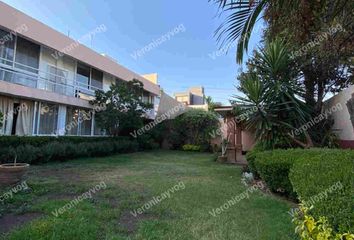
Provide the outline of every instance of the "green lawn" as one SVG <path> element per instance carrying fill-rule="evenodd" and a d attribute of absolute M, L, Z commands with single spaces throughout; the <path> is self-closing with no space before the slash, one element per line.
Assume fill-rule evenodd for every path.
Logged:
<path fill-rule="evenodd" d="M 32 240 L 49 239 L 62 240 L 125 239 L 183 239 L 190 240 L 211 239 L 225 240 L 229 239 L 250 240 L 278 240 L 296 239 L 293 234 L 294 229 L 288 211 L 292 207 L 289 203 L 258 191 L 249 194 L 249 198 L 243 199 L 214 217 L 209 213 L 214 209 L 220 207 L 233 197 L 246 192 L 248 188 L 241 183 L 241 168 L 229 165 L 223 165 L 213 162 L 213 156 L 208 154 L 173 151 L 154 151 L 142 153 L 127 154 L 104 158 L 84 159 L 62 163 L 57 163 L 31 167 L 27 183 L 32 190 L 15 194 L 11 200 L 0 206 L 0 213 L 3 219 L 25 216 L 32 220 L 11 231 L 0 239 Z M 93 194 L 91 199 L 84 200 L 56 217 L 52 214 L 78 196 L 88 191 L 103 180 L 107 187 Z M 135 217 L 130 213 L 137 210 L 153 199 L 170 190 L 170 197 L 161 201 Z M 179 184 L 180 188 L 171 193 L 171 188 Z"/>

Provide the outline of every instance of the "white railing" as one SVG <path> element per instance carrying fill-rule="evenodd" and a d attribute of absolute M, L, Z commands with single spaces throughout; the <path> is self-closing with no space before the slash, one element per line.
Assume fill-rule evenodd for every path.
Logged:
<path fill-rule="evenodd" d="M 87 95 L 94 96 L 96 90 L 101 90 L 103 89 L 90 85 L 84 84 L 79 82 L 74 79 L 67 78 L 59 75 L 44 71 L 19 63 L 2 58 L 0 58 L 0 80 L 1 80 L 25 86 L 49 91 L 64 95 L 78 97 L 79 92 Z"/>

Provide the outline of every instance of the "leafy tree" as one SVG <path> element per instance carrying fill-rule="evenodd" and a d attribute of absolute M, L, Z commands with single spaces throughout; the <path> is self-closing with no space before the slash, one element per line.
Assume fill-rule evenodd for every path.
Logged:
<path fill-rule="evenodd" d="M 100 90 L 95 92 L 95 100 L 91 101 L 91 104 L 96 105 L 106 104 L 106 109 L 103 111 L 97 112 L 95 116 L 95 120 L 101 128 L 105 129 L 109 134 L 115 136 L 122 135 L 124 136 L 142 127 L 144 123 L 144 116 L 148 110 L 153 106 L 142 101 L 143 87 L 143 83 L 135 79 L 127 82 L 121 82 L 117 85 L 115 84 L 111 85 L 110 90 L 106 92 Z"/>
<path fill-rule="evenodd" d="M 205 151 L 210 147 L 211 133 L 216 131 L 218 129 L 219 123 L 218 119 L 215 113 L 201 109 L 190 109 L 176 118 L 171 122 L 172 132 L 170 138 L 171 143 L 176 148 L 180 148 L 182 145 L 187 144 L 198 145 L 202 146 Z"/>
<path fill-rule="evenodd" d="M 237 61 L 241 64 L 244 51 L 247 51 L 249 39 L 256 23 L 257 19 L 263 18 L 268 26 L 265 32 L 265 41 L 271 41 L 278 37 L 285 39 L 289 44 L 290 52 L 295 52 L 300 50 L 308 44 L 314 43 L 310 49 L 301 54 L 295 54 L 295 63 L 300 67 L 301 73 L 301 82 L 302 86 L 305 90 L 303 96 L 308 104 L 314 107 L 314 115 L 321 111 L 323 100 L 329 92 L 335 93 L 340 91 L 354 81 L 353 76 L 353 64 L 351 63 L 354 49 L 354 36 L 353 32 L 354 24 L 353 18 L 354 6 L 351 1 L 343 0 L 325 0 L 321 1 L 313 0 L 306 1 L 300 0 L 289 1 L 281 0 L 209 0 L 218 4 L 222 12 L 228 13 L 227 19 L 216 31 L 218 41 L 228 45 L 234 41 L 238 41 L 237 50 Z M 341 30 L 334 33 L 329 32 L 332 26 L 340 26 Z"/>
<path fill-rule="evenodd" d="M 304 96 L 306 103 L 314 107 L 314 114 L 317 115 L 322 109 L 323 105 L 323 101 L 329 93 L 338 93 L 354 81 L 353 76 L 353 66 L 350 61 L 353 56 L 354 48 L 354 36 L 353 32 L 354 28 L 354 6 L 350 1 L 342 0 L 327 0 L 323 1 L 294 1 L 298 3 L 286 13 L 278 11 L 274 8 L 269 8 L 265 18 L 269 24 L 266 34 L 266 38 L 270 40 L 279 37 L 286 39 L 293 58 L 300 69 L 302 74 L 302 85 L 305 90 Z"/>

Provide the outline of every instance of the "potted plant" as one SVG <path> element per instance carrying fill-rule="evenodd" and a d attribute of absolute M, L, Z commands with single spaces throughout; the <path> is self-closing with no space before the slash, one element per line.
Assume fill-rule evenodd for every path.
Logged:
<path fill-rule="evenodd" d="M 24 178 L 25 174 L 26 174 L 29 167 L 29 164 L 25 163 L 17 163 L 17 157 L 16 155 L 14 162 L 14 163 L 1 164 L 0 167 L 0 185 L 7 186 L 15 184 L 21 182 Z"/>
<path fill-rule="evenodd" d="M 224 138 L 222 138 L 221 145 L 222 149 L 222 153 L 221 153 L 222 155 L 218 157 L 218 161 L 222 163 L 228 162 L 227 161 L 227 156 L 226 156 L 228 144 L 229 143 L 228 139 Z"/>
<path fill-rule="evenodd" d="M 23 163 L 17 163 L 17 156 L 16 156 L 13 163 L 4 164 L 0 164 L 0 185 L 5 186 L 12 185 L 17 183 L 23 180 L 24 176 L 29 168 L 29 164 Z M 3 115 L 0 111 L 0 128 L 2 128 L 3 124 Z"/>

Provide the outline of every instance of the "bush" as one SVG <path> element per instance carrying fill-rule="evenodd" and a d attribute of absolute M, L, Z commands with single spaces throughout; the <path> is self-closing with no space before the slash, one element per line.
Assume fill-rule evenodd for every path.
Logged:
<path fill-rule="evenodd" d="M 110 155 L 114 153 L 114 143 L 112 142 L 96 142 L 98 143 L 93 143 L 89 144 L 89 148 L 88 151 L 91 157 L 92 156 L 106 156 Z"/>
<path fill-rule="evenodd" d="M 354 194 L 354 180 L 353 176 L 354 168 L 354 151 L 335 150 L 331 151 L 325 151 L 325 153 L 310 159 L 302 158 L 295 163 L 290 172 L 290 179 L 294 190 L 305 203 L 314 207 L 309 211 L 314 217 L 318 219 L 323 216 L 326 217 L 336 232 L 354 232 L 353 198 Z"/>
<path fill-rule="evenodd" d="M 290 154 L 283 154 L 280 152 L 262 152 L 255 155 L 254 165 L 256 169 L 256 173 L 264 180 L 269 188 L 274 192 L 281 193 L 291 198 L 295 199 L 296 197 L 289 179 L 288 175 L 294 159 L 294 156 Z"/>
<path fill-rule="evenodd" d="M 114 152 L 117 153 L 126 153 L 135 152 L 139 150 L 139 145 L 137 141 L 128 141 L 124 140 L 126 141 L 114 142 Z"/>
<path fill-rule="evenodd" d="M 203 151 L 211 151 L 210 141 L 214 132 L 218 129 L 219 123 L 217 116 L 212 112 L 208 112 L 204 110 L 200 109 L 191 109 L 177 117 L 169 123 L 171 130 L 169 137 L 169 141 L 174 149 L 180 149 L 186 144 L 202 146 L 201 147 Z"/>
<path fill-rule="evenodd" d="M 118 153 L 124 153 L 135 152 L 139 150 L 139 146 L 136 140 L 134 140 L 127 138 L 100 138 L 106 140 L 94 142 L 90 139 L 88 142 L 76 143 L 61 141 L 63 142 L 55 141 L 51 141 L 46 144 L 37 146 L 28 145 L 21 145 L 17 147 L 0 148 L 0 159 L 1 163 L 13 163 L 15 158 L 17 155 L 17 161 L 20 162 L 34 164 L 51 162 L 52 161 L 65 161 L 72 159 L 83 157 L 95 157 L 106 156 Z"/>
<path fill-rule="evenodd" d="M 296 194 L 294 191 L 291 183 L 289 177 L 290 170 L 296 160 L 300 159 L 301 157 L 308 158 L 321 154 L 323 150 L 319 149 L 304 150 L 302 149 L 289 149 L 287 150 L 280 150 L 257 152 L 250 152 L 247 156 L 247 160 L 249 163 L 251 171 L 257 176 L 261 177 L 272 191 L 284 194 L 284 195 L 293 199 L 296 199 Z"/>
<path fill-rule="evenodd" d="M 255 150 L 253 150 L 251 151 L 246 154 L 246 158 L 248 163 L 248 167 L 251 172 L 252 172 L 256 179 L 259 179 L 260 177 L 258 172 L 257 171 L 255 162 L 257 155 L 258 153 L 259 155 L 259 151 Z"/>
<path fill-rule="evenodd" d="M 296 149 L 290 149 L 288 150 L 278 150 L 261 152 L 253 151 L 247 155 L 250 169 L 261 177 L 272 191 L 285 193 L 283 194 L 294 199 L 299 195 L 299 199 L 314 207 L 310 212 L 315 218 L 319 219 L 324 216 L 332 226 L 335 232 L 344 232 L 353 231 L 354 221 L 354 217 L 352 213 L 352 197 L 354 194 L 354 178 L 352 177 L 354 170 L 354 151 L 323 149 L 312 149 L 308 150 Z"/>
<path fill-rule="evenodd" d="M 182 149 L 185 151 L 201 151 L 201 146 L 186 144 L 188 145 L 183 145 Z"/>
<path fill-rule="evenodd" d="M 23 145 L 25 146 L 20 146 L 13 150 L 15 153 L 17 157 L 17 161 L 20 162 L 24 162 L 31 163 L 36 161 L 40 156 L 40 150 L 37 148 L 30 145 Z"/>
<path fill-rule="evenodd" d="M 4 148 L 0 149 L 0 159 L 1 163 L 10 163 L 14 162 L 14 160 L 16 156 L 16 152 L 15 148 L 11 147 L 7 148 Z"/>
<path fill-rule="evenodd" d="M 300 212 L 295 215 L 293 221 L 296 225 L 296 232 L 300 237 L 301 240 L 311 240 L 315 239 L 332 240 L 354 240 L 354 234 L 348 233 L 335 233 L 328 222 L 327 217 L 321 217 L 317 220 L 311 215 L 309 213 L 309 208 L 301 204 L 300 208 Z"/>
<path fill-rule="evenodd" d="M 139 146 L 140 149 L 149 150 L 154 149 L 158 149 L 160 146 L 160 144 L 156 142 L 155 141 L 152 136 L 149 135 L 151 134 L 144 134 L 142 135 L 137 137 L 137 139 Z"/>
<path fill-rule="evenodd" d="M 22 145 L 30 145 L 36 147 L 40 147 L 52 142 L 67 143 L 77 144 L 85 142 L 94 142 L 113 141 L 130 140 L 130 137 L 92 137 L 70 136 L 20 136 L 22 137 L 16 136 L 0 136 L 0 148 L 16 147 Z"/>

